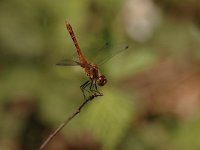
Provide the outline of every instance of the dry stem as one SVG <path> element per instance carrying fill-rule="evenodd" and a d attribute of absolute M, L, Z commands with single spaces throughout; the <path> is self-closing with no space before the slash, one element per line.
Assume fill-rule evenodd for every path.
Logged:
<path fill-rule="evenodd" d="M 101 94 L 94 94 L 90 96 L 76 109 L 77 110 L 62 123 L 56 128 L 57 129 L 53 131 L 48 137 L 41 145 L 39 149 L 40 150 L 44 150 L 44 149 L 51 140 L 55 137 L 57 133 L 71 121 L 76 115 L 80 113 L 81 109 L 90 101 L 94 99 L 94 98 L 100 96 L 104 96 Z"/>

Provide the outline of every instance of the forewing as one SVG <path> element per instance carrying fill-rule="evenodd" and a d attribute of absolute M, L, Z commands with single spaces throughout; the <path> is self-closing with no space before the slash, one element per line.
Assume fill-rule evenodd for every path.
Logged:
<path fill-rule="evenodd" d="M 91 64 L 83 64 L 78 61 L 72 60 L 61 60 L 61 61 L 56 64 L 56 65 L 61 66 L 80 66 L 84 68 L 88 66 L 89 65 Z"/>
<path fill-rule="evenodd" d="M 64 59 L 65 60 L 62 60 L 55 65 L 62 66 L 77 66 L 81 64 L 77 61 L 72 60 L 68 60 Z"/>
<path fill-rule="evenodd" d="M 91 52 L 92 54 L 92 56 L 90 56 L 90 59 L 92 59 L 92 61 L 99 65 L 103 65 L 104 63 L 108 61 L 113 57 L 125 51 L 129 48 L 128 44 L 121 44 L 119 43 L 113 44 L 106 43 L 98 49 Z"/>

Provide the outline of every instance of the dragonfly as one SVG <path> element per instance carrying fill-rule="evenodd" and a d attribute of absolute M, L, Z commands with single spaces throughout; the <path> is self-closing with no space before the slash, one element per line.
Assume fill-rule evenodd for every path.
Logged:
<path fill-rule="evenodd" d="M 86 93 L 86 92 L 90 93 L 90 96 L 88 96 L 92 99 L 95 97 L 99 96 L 103 96 L 103 93 L 99 92 L 98 87 L 99 86 L 103 86 L 107 83 L 107 79 L 105 75 L 102 74 L 98 67 L 96 63 L 90 62 L 88 61 L 81 50 L 72 27 L 68 21 L 66 21 L 66 27 L 76 48 L 76 49 L 78 56 L 78 60 L 63 60 L 56 64 L 56 65 L 65 66 L 74 66 L 78 65 L 78 66 L 82 67 L 85 73 L 88 78 L 88 80 L 81 85 L 80 88 L 83 94 L 85 100 L 87 100 Z M 108 57 L 105 57 L 102 61 L 101 59 L 101 63 L 103 63 L 108 60 Z M 129 48 L 127 47 L 129 46 L 125 46 L 125 49 Z M 108 43 L 104 44 L 107 45 Z"/>

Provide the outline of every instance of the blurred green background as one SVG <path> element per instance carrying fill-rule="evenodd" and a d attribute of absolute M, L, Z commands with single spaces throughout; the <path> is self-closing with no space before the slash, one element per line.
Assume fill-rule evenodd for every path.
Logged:
<path fill-rule="evenodd" d="M 176 150 L 200 150 L 200 75 L 200 1 L 196 0 L 79 0 L 61 0 L 55 1 L 39 0 L 13 0 L 9 1 L 1 0 L 0 5 L 0 125 L 0 150 L 36 150 L 48 135 L 54 129 L 82 103 L 83 97 L 79 87 L 87 78 L 80 67 L 61 67 L 54 65 L 62 59 L 73 57 L 76 51 L 65 25 L 65 19 L 71 23 L 81 48 L 90 60 L 95 60 L 95 52 L 107 42 L 113 46 L 109 49 L 104 50 L 101 58 L 117 52 L 123 44 L 129 44 L 129 49 L 117 55 L 100 67 L 101 71 L 108 78 L 108 84 L 98 89 L 105 95 L 95 99 L 84 108 L 81 113 L 72 120 L 69 125 L 64 128 L 47 147 L 48 150 Z"/>

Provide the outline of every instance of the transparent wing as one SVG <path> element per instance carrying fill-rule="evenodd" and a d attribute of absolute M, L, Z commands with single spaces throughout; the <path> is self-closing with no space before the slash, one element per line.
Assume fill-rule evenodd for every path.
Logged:
<path fill-rule="evenodd" d="M 98 65 L 102 65 L 108 61 L 113 57 L 123 52 L 129 48 L 129 46 L 127 45 L 120 45 L 122 46 L 113 47 L 115 49 L 108 54 L 108 55 L 100 57 L 102 58 L 100 59 L 99 59 L 97 63 Z M 112 49 L 112 47 L 110 48 Z"/>
<path fill-rule="evenodd" d="M 98 47 L 101 47 L 95 50 L 89 50 L 83 51 L 83 53 L 89 63 L 92 62 L 96 63 L 98 65 L 102 65 L 106 62 L 108 61 L 113 57 L 128 49 L 130 47 L 126 44 L 118 44 L 120 43 L 114 44 L 109 44 L 108 42 L 104 44 L 101 44 L 103 45 Z M 91 64 L 83 64 L 80 62 L 78 57 L 76 53 L 73 55 L 73 59 L 66 59 L 62 60 L 55 65 L 66 66 L 79 66 L 84 67 Z M 93 48 L 88 48 L 91 49 L 95 49 L 95 45 Z"/>
<path fill-rule="evenodd" d="M 55 65 L 64 66 L 77 66 L 81 64 L 80 62 L 72 60 L 68 60 L 64 59 L 65 60 L 62 60 Z"/>
<path fill-rule="evenodd" d="M 81 62 L 73 60 L 69 60 L 65 59 L 63 60 L 62 60 L 55 65 L 62 66 L 80 66 L 84 68 L 85 67 L 91 64 L 82 64 Z"/>
<path fill-rule="evenodd" d="M 87 55 L 90 61 L 94 62 L 98 65 L 102 65 L 106 62 L 108 61 L 113 57 L 123 52 L 129 48 L 128 44 L 124 44 L 114 43 L 112 44 L 107 43 L 103 44 L 99 49 L 90 51 L 89 52 Z"/>

